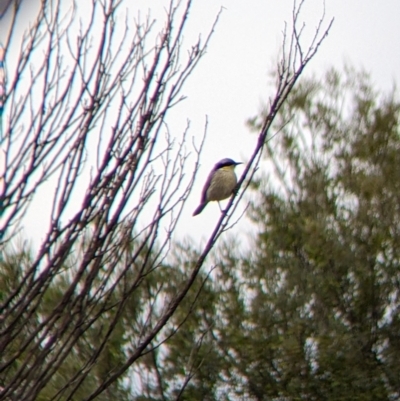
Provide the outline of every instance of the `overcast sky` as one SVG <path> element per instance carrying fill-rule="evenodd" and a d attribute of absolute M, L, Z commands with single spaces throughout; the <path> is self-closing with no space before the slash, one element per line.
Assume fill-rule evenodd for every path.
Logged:
<path fill-rule="evenodd" d="M 188 87 L 187 115 L 193 120 L 192 128 L 201 130 L 205 113 L 209 118 L 209 130 L 197 186 L 186 207 L 194 209 L 201 192 L 201 188 L 211 166 L 222 157 L 230 157 L 236 160 L 246 161 L 255 145 L 256 135 L 249 133 L 245 125 L 246 119 L 255 115 L 271 93 L 268 86 L 268 77 L 281 45 L 284 22 L 291 19 L 292 0 L 266 1 L 256 0 L 244 1 L 240 0 L 220 1 L 208 0 L 197 3 L 192 14 L 201 27 L 200 21 L 207 21 L 221 6 L 225 7 L 207 55 L 200 66 Z M 318 75 L 331 66 L 341 68 L 346 62 L 369 71 L 377 88 L 390 89 L 395 81 L 400 82 L 400 0 L 384 0 L 379 2 L 375 0 L 326 0 L 326 18 L 335 18 L 334 24 L 323 46 L 306 70 L 306 74 Z M 200 216 L 195 217 L 191 228 L 196 236 L 200 233 L 207 236 L 219 215 L 218 205 L 209 204 Z M 307 29 L 312 32 L 320 18 L 322 1 L 307 0 L 303 16 Z"/>
<path fill-rule="evenodd" d="M 177 115 L 181 118 L 178 126 L 183 127 L 187 118 L 191 120 L 191 135 L 202 135 L 206 114 L 209 122 L 208 134 L 196 187 L 187 204 L 184 218 L 178 230 L 180 234 L 190 233 L 197 238 L 206 238 L 213 228 L 220 212 L 216 204 L 209 204 L 200 216 L 191 216 L 199 201 L 201 189 L 211 167 L 221 158 L 229 157 L 239 161 L 247 161 L 255 145 L 257 135 L 249 134 L 244 122 L 259 111 L 261 105 L 271 94 L 268 84 L 268 77 L 281 45 L 284 22 L 291 19 L 292 0 L 195 0 L 188 25 L 187 37 L 196 36 L 200 32 L 206 33 L 219 9 L 224 8 L 206 56 L 195 71 L 184 91 L 188 98 L 180 107 Z M 335 18 L 334 24 L 327 39 L 305 73 L 318 75 L 331 66 L 341 68 L 346 61 L 356 67 L 362 67 L 370 73 L 377 88 L 388 89 L 396 82 L 400 82 L 400 23 L 400 0 L 326 0 L 326 19 Z M 302 16 L 308 31 L 312 33 L 319 20 L 322 10 L 322 0 L 306 0 L 305 11 Z M 156 17 L 165 1 L 143 0 L 132 2 L 135 8 L 152 9 L 152 14 Z M 0 30 L 0 41 L 4 32 L 4 23 Z M 37 219 L 27 227 L 34 229 Z"/>

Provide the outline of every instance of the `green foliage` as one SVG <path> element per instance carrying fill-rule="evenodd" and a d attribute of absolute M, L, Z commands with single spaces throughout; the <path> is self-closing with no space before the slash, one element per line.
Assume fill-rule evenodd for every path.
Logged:
<path fill-rule="evenodd" d="M 400 261 L 399 236 L 400 211 L 399 207 L 400 145 L 399 127 L 400 107 L 393 93 L 384 96 L 373 90 L 367 75 L 347 69 L 344 76 L 331 70 L 320 80 L 303 81 L 293 93 L 280 115 L 276 126 L 285 126 L 267 145 L 267 153 L 277 174 L 269 176 L 270 186 L 263 177 L 255 186 L 257 201 L 253 202 L 251 217 L 259 228 L 259 235 L 241 270 L 249 294 L 248 307 L 244 316 L 250 320 L 257 338 L 249 342 L 257 348 L 259 357 L 251 361 L 252 369 L 241 365 L 241 374 L 246 378 L 248 394 L 255 399 L 271 399 L 386 400 L 399 398 L 400 368 L 392 361 L 399 360 L 400 350 L 397 343 L 398 328 Z"/>
<path fill-rule="evenodd" d="M 292 93 L 278 115 L 275 127 L 277 132 L 266 145 L 265 174 L 252 183 L 250 216 L 258 235 L 247 240 L 248 248 L 241 247 L 243 233 L 239 233 L 217 249 L 211 266 L 206 266 L 165 328 L 146 349 L 143 357 L 97 399 L 176 400 L 236 400 L 344 400 L 367 401 L 400 399 L 400 375 L 400 180 L 400 105 L 393 92 L 385 95 L 374 90 L 367 75 L 347 68 L 343 74 L 333 70 L 327 72 L 321 80 L 303 80 Z M 134 251 L 129 246 L 121 256 L 121 265 L 130 267 L 113 291 L 107 292 L 107 283 L 113 283 L 121 268 L 105 264 L 98 280 L 99 296 L 93 294 L 92 304 L 85 304 L 84 334 L 72 345 L 73 349 L 41 394 L 43 400 L 48 399 L 70 382 L 73 374 L 85 368 L 85 361 L 96 353 L 106 326 L 113 330 L 75 397 L 81 400 L 102 382 L 136 345 L 145 331 L 150 329 L 170 305 L 163 301 L 174 299 L 179 287 L 187 280 L 198 253 L 189 245 L 175 246 L 170 264 L 150 262 L 154 254 L 143 248 L 139 265 L 155 267 L 144 271 L 139 286 L 126 297 L 122 296 L 127 287 L 135 282 L 137 267 L 123 261 Z M 70 284 L 70 273 L 74 266 L 72 258 L 66 262 L 66 272 L 50 284 L 41 295 L 36 322 L 17 338 L 7 352 L 17 352 L 24 340 L 45 315 L 51 314 Z M 3 302 L 7 293 L 18 286 L 31 257 L 27 252 L 6 254 L 0 269 L 0 295 Z M 260 118 L 255 117 L 250 124 L 257 130 Z M 74 305 L 77 320 L 80 306 Z M 18 362 L 9 371 L 19 369 Z M 125 304 L 119 309 L 121 297 Z M 94 315 L 96 320 L 86 325 Z M 109 324 L 118 315 L 115 324 Z M 78 249 L 74 257 L 80 258 Z"/>
<path fill-rule="evenodd" d="M 69 317 L 73 322 L 79 321 L 80 331 L 72 329 L 66 316 L 57 316 L 56 311 L 72 283 L 71 274 L 74 268 L 72 258 L 65 263 L 65 271 L 53 279 L 51 283 L 44 283 L 41 292 L 31 301 L 35 306 L 34 311 L 24 317 L 24 324 L 16 334 L 11 331 L 14 316 L 8 316 L 3 322 L 3 339 L 7 339 L 8 343 L 4 348 L 0 359 L 2 366 L 1 384 L 6 384 L 8 380 L 18 373 L 24 374 L 22 369 L 39 355 L 39 350 L 49 349 L 48 357 L 41 362 L 51 370 L 55 364 L 54 356 L 63 354 L 63 361 L 51 376 L 47 385 L 42 388 L 37 400 L 67 399 L 71 389 L 79 383 L 79 388 L 75 394 L 77 399 L 83 399 L 101 384 L 108 372 L 115 368 L 124 358 L 125 344 L 123 320 L 116 322 L 107 341 L 103 347 L 100 357 L 91 365 L 87 363 L 93 356 L 103 333 L 114 316 L 116 309 L 118 294 L 112 294 L 114 299 L 108 301 L 106 296 L 103 301 L 95 296 L 84 305 L 79 305 L 78 288 L 75 295 L 76 306 L 70 309 Z M 0 281 L 1 301 L 5 302 L 10 293 L 21 291 L 27 284 L 25 275 L 33 263 L 33 256 L 25 249 L 29 248 L 25 243 L 23 251 L 21 245 L 12 250 L 11 245 L 6 249 L 0 262 Z M 101 400 L 126 399 L 131 392 L 119 380 L 97 398 Z M 41 323 L 53 315 L 52 331 L 46 331 L 41 327 Z M 64 332 L 66 339 L 55 343 L 52 340 L 52 333 Z M 41 342 L 29 343 L 30 336 L 37 331 L 40 333 Z M 78 379 L 79 374 L 86 370 L 91 372 L 82 379 Z M 77 248 L 74 252 L 74 258 L 80 252 Z M 14 361 L 11 365 L 6 366 L 9 359 Z M 97 320 L 93 319 L 97 314 L 101 317 Z M 71 383 L 71 378 L 75 376 L 76 380 Z M 41 373 L 31 371 L 31 375 Z M 98 278 L 99 284 L 102 278 Z"/>
<path fill-rule="evenodd" d="M 250 217 L 258 229 L 258 235 L 250 244 L 250 249 L 239 252 L 238 242 L 232 241 L 219 250 L 212 285 L 218 303 L 207 309 L 213 314 L 211 331 L 214 342 L 206 364 L 198 368 L 198 380 L 191 383 L 198 389 L 209 387 L 207 399 L 254 400 L 394 400 L 400 398 L 400 343 L 399 317 L 400 305 L 400 180 L 400 105 L 393 92 L 385 95 L 374 90 L 367 75 L 346 68 L 344 74 L 331 70 L 319 81 L 315 79 L 303 80 L 292 93 L 276 120 L 277 133 L 267 144 L 266 165 L 270 172 L 253 183 Z M 253 118 L 250 123 L 257 131 L 259 118 Z"/>
<path fill-rule="evenodd" d="M 14 316 L 9 314 L 3 322 L 4 335 L 11 336 L 0 358 L 1 366 L 0 386 L 6 385 L 12 377 L 21 375 L 20 369 L 28 365 L 39 351 L 49 346 L 49 352 L 42 365 L 54 370 L 39 394 L 37 400 L 49 400 L 84 399 L 103 383 L 115 370 L 122 366 L 128 354 L 134 351 L 139 341 L 152 329 L 169 305 L 166 301 L 174 298 L 190 272 L 191 260 L 197 256 L 194 252 L 185 260 L 181 259 L 187 249 L 176 247 L 176 262 L 174 266 L 154 261 L 154 253 L 143 247 L 137 261 L 137 265 L 126 262 L 135 250 L 135 241 L 126 239 L 127 245 L 118 265 L 112 265 L 105 262 L 99 274 L 93 278 L 89 269 L 83 273 L 80 284 L 75 287 L 68 313 L 60 316 L 56 313 L 65 294 L 73 285 L 78 260 L 85 254 L 86 238 L 84 238 L 65 261 L 64 271 L 43 287 L 43 291 L 32 302 L 36 305 L 32 314 L 26 317 L 25 323 L 15 336 L 11 329 Z M 214 306 L 218 304 L 218 295 L 213 289 L 207 274 L 200 274 L 199 279 L 190 291 L 184 303 L 165 328 L 148 347 L 137 363 L 96 398 L 100 400 L 128 400 L 135 399 L 143 401 L 180 398 L 187 400 L 209 399 L 213 385 L 218 379 L 219 367 L 210 356 L 214 351 L 214 340 L 209 327 L 213 324 Z M 27 285 L 24 275 L 33 263 L 32 256 L 20 246 L 16 249 L 7 248 L 0 264 L 0 285 L 2 301 L 21 286 Z M 42 337 L 42 344 L 26 342 L 31 333 L 39 329 L 42 321 L 53 318 L 52 330 Z M 80 296 L 85 283 L 89 279 L 94 280 L 89 294 L 84 299 Z M 52 335 L 56 332 L 63 332 L 62 339 L 52 344 Z M 51 360 L 63 352 L 62 362 L 56 365 Z M 133 285 L 135 289 L 127 296 L 127 292 Z M 143 268 L 142 276 L 137 274 Z M 9 360 L 14 362 L 7 366 Z"/>

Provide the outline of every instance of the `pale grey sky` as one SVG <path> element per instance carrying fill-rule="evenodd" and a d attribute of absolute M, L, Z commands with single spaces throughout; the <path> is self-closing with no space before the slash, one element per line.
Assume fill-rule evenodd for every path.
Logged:
<path fill-rule="evenodd" d="M 256 142 L 256 135 L 250 134 L 245 126 L 246 119 L 255 115 L 271 93 L 268 87 L 268 74 L 276 58 L 281 45 L 284 21 L 291 21 L 292 0 L 268 1 L 252 0 L 244 2 L 240 0 L 218 1 L 206 0 L 198 4 L 193 13 L 197 21 L 209 19 L 210 9 L 205 4 L 212 6 L 214 13 L 221 5 L 226 8 L 223 12 L 208 53 L 188 86 L 189 99 L 184 107 L 188 117 L 192 119 L 194 129 L 201 130 L 205 113 L 209 118 L 209 132 L 203 156 L 203 160 L 196 188 L 186 207 L 194 209 L 200 196 L 202 185 L 207 176 L 209 168 L 223 156 L 243 161 L 247 160 Z M 332 66 L 339 68 L 346 62 L 369 71 L 378 88 L 389 89 L 395 81 L 400 83 L 400 47 L 398 41 L 400 37 L 400 0 L 386 0 L 379 2 L 372 0 L 326 0 L 326 19 L 334 17 L 335 21 L 329 35 L 318 53 L 306 70 L 305 74 L 321 75 L 325 69 Z M 210 204 L 202 213 L 194 219 L 191 231 L 207 235 L 211 230 L 220 213 L 217 205 Z M 305 12 L 303 16 L 307 29 L 312 33 L 319 20 L 322 9 L 322 2 L 317 0 L 306 0 Z"/>
<path fill-rule="evenodd" d="M 171 117 L 177 130 L 182 130 L 187 119 L 191 120 L 191 135 L 200 137 L 203 131 L 206 114 L 209 122 L 208 134 L 196 186 L 185 208 L 185 213 L 178 230 L 179 235 L 190 233 L 196 238 L 206 238 L 213 228 L 220 211 L 216 204 L 211 204 L 197 217 L 191 216 L 199 201 L 201 190 L 210 169 L 220 158 L 228 157 L 241 161 L 246 161 L 255 145 L 257 135 L 249 134 L 245 124 L 246 119 L 255 115 L 271 93 L 268 77 L 281 45 L 284 22 L 291 20 L 292 0 L 195 0 L 190 16 L 186 37 L 189 41 L 201 32 L 205 35 L 219 10 L 224 8 L 206 56 L 195 71 L 184 91 L 188 99 L 174 110 Z M 326 19 L 336 18 L 328 38 L 304 74 L 319 74 L 331 66 L 341 68 L 345 62 L 369 71 L 378 88 L 389 89 L 395 81 L 400 82 L 400 26 L 398 22 L 400 14 L 400 0 L 325 0 Z M 310 34 L 314 31 L 322 12 L 322 0 L 306 0 L 304 12 L 302 17 Z M 133 1 L 133 7 L 146 11 L 151 8 L 153 16 L 160 17 L 167 1 Z M 27 233 L 37 231 L 37 217 L 27 222 Z M 0 41 L 4 33 L 4 24 L 0 29 Z M 38 216 L 35 210 L 32 215 Z"/>

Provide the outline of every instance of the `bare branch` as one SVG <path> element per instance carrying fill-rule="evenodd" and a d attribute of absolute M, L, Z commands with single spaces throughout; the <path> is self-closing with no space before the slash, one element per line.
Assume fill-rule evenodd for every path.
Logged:
<path fill-rule="evenodd" d="M 170 294 L 165 288 L 169 273 L 168 258 L 174 233 L 197 172 L 208 124 L 206 118 L 204 134 L 199 145 L 188 146 L 189 121 L 179 136 L 167 121 L 169 111 L 184 99 L 183 87 L 205 53 L 220 14 L 216 18 L 205 39 L 187 46 L 183 37 L 189 17 L 192 0 L 170 1 L 162 27 L 149 15 L 133 18 L 124 7 L 124 0 L 102 0 L 70 5 L 60 1 L 41 1 L 34 23 L 23 36 L 15 70 L 9 70 L 6 87 L 3 149 L 5 153 L 4 189 L 0 195 L 3 213 L 0 226 L 5 246 L 20 228 L 34 201 L 46 202 L 48 213 L 43 224 L 46 229 L 37 249 L 24 257 L 5 257 L 3 265 L 15 274 L 1 300 L 0 350 L 1 354 L 0 371 L 5 380 L 0 391 L 0 398 L 12 397 L 29 401 L 40 397 L 55 400 L 92 400 L 113 387 L 139 359 L 152 357 L 151 368 L 159 396 L 167 400 L 169 395 L 162 384 L 155 350 L 180 328 L 188 315 L 171 332 L 167 330 L 170 320 L 193 285 L 206 258 L 221 234 L 237 222 L 230 223 L 232 198 L 199 257 L 180 277 L 181 285 Z M 291 35 L 284 31 L 282 58 L 277 66 L 278 83 L 253 153 L 238 183 L 244 188 L 237 199 L 241 199 L 255 173 L 273 121 L 305 67 L 314 56 L 330 28 L 332 20 L 324 31 L 324 15 L 308 48 L 302 44 L 304 24 L 299 28 L 303 0 L 293 10 Z M 6 61 L 13 40 L 19 4 L 13 11 L 12 30 L 7 40 Z M 199 366 L 189 361 L 184 389 Z M 209 329 L 205 329 L 193 353 L 199 349 Z M 193 309 L 202 289 L 201 285 L 192 304 Z M 150 394 L 149 381 L 146 391 Z"/>

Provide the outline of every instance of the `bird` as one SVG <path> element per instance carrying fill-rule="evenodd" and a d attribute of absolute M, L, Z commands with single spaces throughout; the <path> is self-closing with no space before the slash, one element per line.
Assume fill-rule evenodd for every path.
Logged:
<path fill-rule="evenodd" d="M 229 158 L 225 158 L 216 163 L 212 171 L 211 171 L 203 188 L 200 204 L 193 213 L 193 217 L 201 213 L 209 201 L 221 201 L 231 196 L 235 189 L 237 184 L 237 178 L 234 170 L 237 165 L 242 164 L 241 162 L 236 162 Z"/>

